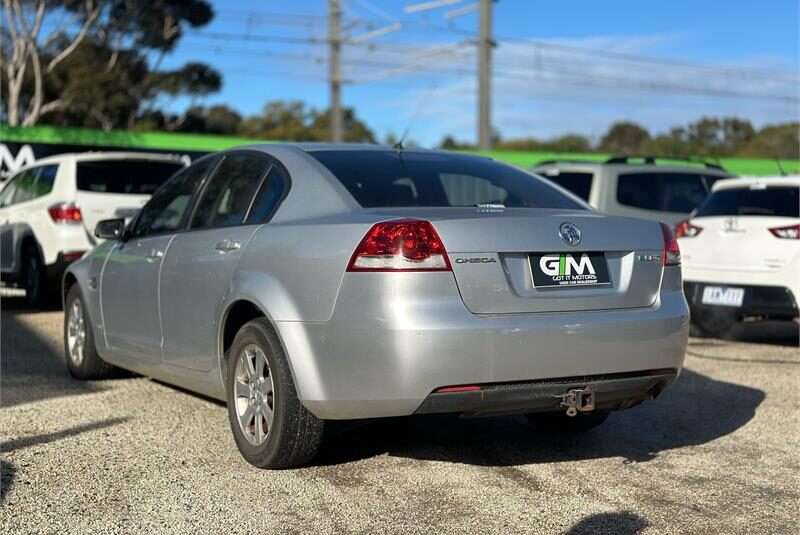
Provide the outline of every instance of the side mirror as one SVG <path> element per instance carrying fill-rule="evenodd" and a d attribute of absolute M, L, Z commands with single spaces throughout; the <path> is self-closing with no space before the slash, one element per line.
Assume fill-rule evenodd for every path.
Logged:
<path fill-rule="evenodd" d="M 99 221 L 95 228 L 94 234 L 98 238 L 106 240 L 118 240 L 122 238 L 125 230 L 125 220 L 122 218 L 118 218 L 114 219 L 108 219 Z"/>

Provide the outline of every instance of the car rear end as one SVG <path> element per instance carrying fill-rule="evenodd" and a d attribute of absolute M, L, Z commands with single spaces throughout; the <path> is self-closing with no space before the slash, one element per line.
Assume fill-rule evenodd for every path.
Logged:
<path fill-rule="evenodd" d="M 733 320 L 752 318 L 793 319 L 798 317 L 798 300 L 800 296 L 800 178 L 779 177 L 771 179 L 733 179 L 720 182 L 704 205 L 700 207 L 692 218 L 680 223 L 676 229 L 685 257 L 686 294 L 695 317 L 714 316 L 727 317 Z"/>
<path fill-rule="evenodd" d="M 169 155 L 125 153 L 87 153 L 62 157 L 56 188 L 47 207 L 52 243 L 47 249 L 52 251 L 51 258 L 46 259 L 51 277 L 59 277 L 66 266 L 97 245 L 98 241 L 94 236 L 94 228 L 100 220 L 119 217 L 128 219 L 132 218 L 150 197 L 153 192 L 174 173 L 185 165 L 178 157 Z"/>
<path fill-rule="evenodd" d="M 353 418 L 445 412 L 479 415 L 519 412 L 622 409 L 655 397 L 675 379 L 682 365 L 688 330 L 688 310 L 682 293 L 679 251 L 669 229 L 659 223 L 605 216 L 589 210 L 536 177 L 486 159 L 429 153 L 354 158 L 332 152 L 311 153 L 337 176 L 363 208 L 356 215 L 364 224 L 361 240 L 347 263 L 330 321 L 282 326 L 284 339 L 311 360 L 294 369 L 301 377 L 301 392 L 305 405 L 320 418 Z"/>

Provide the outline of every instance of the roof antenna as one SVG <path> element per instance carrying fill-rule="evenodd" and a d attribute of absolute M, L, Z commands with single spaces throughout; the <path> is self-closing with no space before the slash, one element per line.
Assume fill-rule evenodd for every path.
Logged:
<path fill-rule="evenodd" d="M 403 143 L 410 131 L 412 124 L 422 110 L 422 106 L 426 95 L 420 95 L 418 98 L 413 112 L 410 117 L 401 137 L 393 146 L 394 149 L 399 151 L 404 150 Z M 438 90 L 438 84 L 435 82 L 431 84 L 431 93 L 435 94 Z"/>

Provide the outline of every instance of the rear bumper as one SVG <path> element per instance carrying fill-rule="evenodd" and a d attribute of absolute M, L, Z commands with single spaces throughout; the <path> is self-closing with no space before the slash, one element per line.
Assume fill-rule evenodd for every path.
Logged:
<path fill-rule="evenodd" d="M 479 317 L 465 309 L 451 273 L 397 274 L 358 274 L 357 285 L 345 277 L 332 318 L 327 323 L 277 322 L 277 327 L 289 357 L 301 401 L 316 416 L 326 419 L 347 419 L 410 415 L 421 410 L 435 389 L 451 385 L 490 385 L 536 382 L 556 378 L 572 378 L 663 369 L 681 370 L 688 336 L 689 312 L 680 284 L 680 271 L 676 268 L 665 276 L 660 296 L 652 307 L 578 312 L 509 314 Z M 632 398 L 641 401 L 641 392 Z"/>
<path fill-rule="evenodd" d="M 798 306 L 796 298 L 791 289 L 781 286 L 765 286 L 741 284 L 726 284 L 713 282 L 687 281 L 684 285 L 686 298 L 693 312 L 697 314 L 702 314 L 704 309 L 715 308 L 720 308 L 719 306 L 702 304 L 702 297 L 705 286 L 714 286 L 744 288 L 745 292 L 742 306 L 735 309 L 739 318 L 754 317 L 760 317 L 768 319 L 793 319 L 798 317 Z"/>
<path fill-rule="evenodd" d="M 416 411 L 417 414 L 445 413 L 457 413 L 467 416 L 481 416 L 505 414 L 558 411 L 563 411 L 562 396 L 567 392 L 574 389 L 590 390 L 593 394 L 595 410 L 617 410 L 629 408 L 646 400 L 655 398 L 676 379 L 678 371 L 668 369 L 628 373 L 594 376 L 553 379 L 533 382 L 487 385 L 478 391 L 442 393 L 434 392 L 427 397 Z"/>

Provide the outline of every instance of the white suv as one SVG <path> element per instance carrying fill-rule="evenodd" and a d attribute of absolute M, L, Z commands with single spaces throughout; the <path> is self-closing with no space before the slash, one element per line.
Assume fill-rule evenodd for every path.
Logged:
<path fill-rule="evenodd" d="M 684 166 L 672 163 L 673 159 L 661 160 L 655 157 L 637 157 L 617 156 L 602 162 L 550 160 L 541 162 L 535 166 L 531 170 L 555 183 L 579 197 L 601 212 L 613 215 L 632 217 L 665 222 L 673 224 L 687 217 L 700 204 L 704 201 L 715 181 L 732 176 L 721 167 L 713 163 L 690 160 Z"/>
<path fill-rule="evenodd" d="M 0 272 L 3 281 L 24 287 L 29 305 L 40 305 L 59 290 L 62 273 L 69 263 L 79 258 L 97 243 L 92 232 L 97 222 L 103 219 L 116 217 L 131 218 L 158 187 L 186 164 L 178 156 L 140 153 L 96 153 L 65 154 L 44 158 L 22 169 L 11 178 L 0 194 Z"/>
<path fill-rule="evenodd" d="M 689 219 L 678 224 L 676 230 L 683 256 L 683 270 L 686 296 L 691 308 L 693 327 L 701 334 L 717 336 L 724 335 L 734 322 L 743 319 L 766 319 L 789 320 L 798 318 L 798 300 L 800 296 L 800 176 L 780 177 L 738 178 L 718 181 L 707 199 Z"/>

